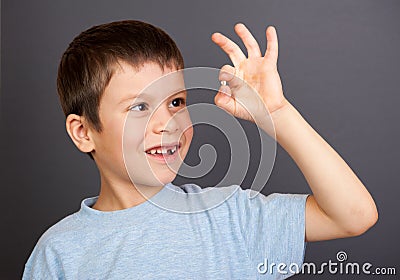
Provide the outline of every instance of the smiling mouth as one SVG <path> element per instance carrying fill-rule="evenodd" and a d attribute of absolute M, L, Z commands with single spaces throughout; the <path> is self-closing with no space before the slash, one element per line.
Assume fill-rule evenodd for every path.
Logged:
<path fill-rule="evenodd" d="M 181 145 L 182 144 L 178 143 L 174 145 L 165 145 L 161 146 L 153 147 L 145 151 L 145 153 L 150 155 L 157 156 L 163 156 L 174 155 L 181 146 Z"/>

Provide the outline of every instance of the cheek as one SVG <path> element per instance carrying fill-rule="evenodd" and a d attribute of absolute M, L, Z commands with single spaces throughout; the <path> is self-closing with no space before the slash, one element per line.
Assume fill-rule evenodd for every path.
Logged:
<path fill-rule="evenodd" d="M 187 132 L 184 130 L 191 131 L 192 131 L 192 122 L 188 110 L 186 109 L 176 114 L 176 117 L 178 122 L 181 129 L 181 130 Z M 192 134 L 194 133 L 192 132 L 191 132 Z"/>
<path fill-rule="evenodd" d="M 180 115 L 178 120 L 182 131 L 182 133 L 185 138 L 187 145 L 190 145 L 191 142 L 193 137 L 193 128 L 189 113 L 186 110 L 186 112 Z"/>
<path fill-rule="evenodd" d="M 186 140 L 188 145 L 190 145 L 191 142 L 193 137 L 193 127 L 191 126 L 189 127 L 185 130 L 183 134 L 184 134 Z"/>
<path fill-rule="evenodd" d="M 114 154 L 118 151 L 117 150 L 121 148 L 122 135 L 122 131 L 123 127 L 122 127 L 121 123 L 116 120 L 112 119 L 108 119 L 104 120 L 103 118 L 102 123 L 102 131 L 99 137 L 97 145 L 99 152 L 100 150 L 103 154 L 103 150 L 107 155 L 110 155 L 110 153 Z"/>
<path fill-rule="evenodd" d="M 145 135 L 144 134 L 147 122 L 146 118 L 141 119 L 141 118 L 130 117 L 128 116 L 127 120 L 126 120 L 123 132 L 123 143 L 124 151 L 132 153 L 134 151 L 139 149 L 141 152 L 143 149 L 143 144 L 142 146 L 143 140 Z"/>
<path fill-rule="evenodd" d="M 116 118 L 109 121 L 108 122 L 104 130 L 104 132 L 107 136 L 107 138 L 113 143 L 109 143 L 111 147 L 120 147 L 120 145 L 118 146 L 117 144 L 119 141 L 119 145 L 121 143 L 122 139 L 123 129 L 123 120 Z"/>

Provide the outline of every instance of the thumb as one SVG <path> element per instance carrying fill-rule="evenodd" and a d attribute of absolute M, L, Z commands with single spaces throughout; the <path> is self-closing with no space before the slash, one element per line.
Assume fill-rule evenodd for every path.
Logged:
<path fill-rule="evenodd" d="M 236 103 L 235 99 L 231 96 L 231 91 L 229 87 L 227 86 L 221 86 L 218 93 L 216 95 L 214 99 L 215 104 L 219 107 L 227 112 L 232 115 L 235 115 L 236 111 Z"/>

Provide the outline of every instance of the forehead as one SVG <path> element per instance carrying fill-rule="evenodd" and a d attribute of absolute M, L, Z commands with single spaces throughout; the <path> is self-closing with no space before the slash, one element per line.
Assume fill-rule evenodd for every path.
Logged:
<path fill-rule="evenodd" d="M 109 83 L 105 89 L 104 98 L 110 101 L 120 102 L 128 98 L 140 97 L 140 93 L 144 93 L 148 96 L 161 97 L 165 97 L 178 91 L 184 89 L 184 84 L 183 73 L 175 68 L 163 68 L 156 63 L 150 62 L 144 63 L 142 67 L 135 67 L 125 62 L 119 62 L 116 66 L 114 73 Z"/>

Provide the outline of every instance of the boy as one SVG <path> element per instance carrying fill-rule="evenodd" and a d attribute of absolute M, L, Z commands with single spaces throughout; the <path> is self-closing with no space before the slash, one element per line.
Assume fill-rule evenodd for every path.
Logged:
<path fill-rule="evenodd" d="M 199 193 L 202 189 L 190 183 L 179 187 L 171 183 L 176 174 L 166 164 L 168 155 L 175 171 L 187 153 L 193 134 L 185 107 L 186 90 L 170 96 L 162 92 L 137 101 L 134 96 L 154 80 L 184 67 L 182 57 L 174 42 L 165 32 L 149 24 L 137 21 L 121 21 L 93 27 L 76 37 L 62 56 L 58 76 L 58 91 L 66 119 L 66 127 L 69 135 L 79 150 L 90 155 L 100 171 L 101 187 L 99 196 L 83 200 L 79 211 L 63 219 L 46 231 L 39 240 L 25 266 L 23 279 L 279 279 L 284 279 L 294 274 L 287 267 L 293 263 L 301 267 L 304 256 L 305 242 L 361 235 L 377 221 L 376 206 L 368 191 L 338 154 L 313 130 L 294 107 L 285 99 L 277 69 L 278 43 L 275 28 L 269 27 L 266 32 L 267 48 L 264 58 L 256 41 L 243 24 L 236 24 L 235 29 L 247 48 L 247 59 L 238 46 L 220 33 L 214 33 L 211 39 L 228 54 L 234 66 L 224 66 L 219 78 L 229 84 L 223 84 L 215 97 L 216 105 L 237 117 L 254 121 L 272 136 L 262 111 L 268 109 L 276 130 L 276 140 L 289 154 L 300 167 L 314 195 L 281 194 L 259 195 L 252 199 L 248 197 L 249 191 L 234 186 L 219 188 L 212 194 L 236 191 L 218 207 L 191 214 L 177 213 L 158 207 L 156 202 L 170 201 L 177 204 L 186 203 L 186 194 Z M 130 137 L 129 144 L 138 167 L 150 165 L 156 178 L 145 168 L 130 178 L 124 165 L 121 143 L 125 117 L 129 111 L 138 133 Z M 266 259 L 271 263 L 285 263 L 285 272 L 273 271 L 262 275 L 259 265 Z M 161 146 L 161 138 L 167 138 L 169 147 Z M 253 90 L 243 85 L 243 79 Z M 257 100 L 264 102 L 261 109 Z"/>

